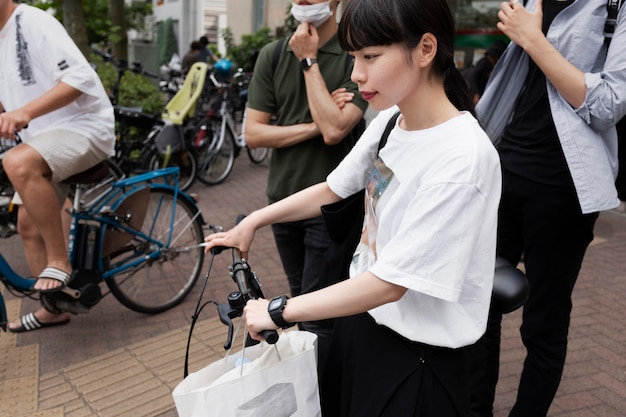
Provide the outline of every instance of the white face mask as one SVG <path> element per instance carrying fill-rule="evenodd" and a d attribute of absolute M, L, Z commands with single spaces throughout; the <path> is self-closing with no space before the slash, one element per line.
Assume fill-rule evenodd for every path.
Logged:
<path fill-rule="evenodd" d="M 315 27 L 319 27 L 323 23 L 332 15 L 332 11 L 330 9 L 330 0 L 322 3 L 309 5 L 300 5 L 292 3 L 291 13 L 298 22 L 311 24 Z"/>

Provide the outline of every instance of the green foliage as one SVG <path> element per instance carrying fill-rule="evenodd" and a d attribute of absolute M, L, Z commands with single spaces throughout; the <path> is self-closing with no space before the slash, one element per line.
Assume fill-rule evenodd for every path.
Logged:
<path fill-rule="evenodd" d="M 153 114 L 160 114 L 163 108 L 163 103 L 162 96 L 159 90 L 149 79 L 144 76 L 128 71 L 124 73 L 120 85 L 118 103 L 120 106 L 141 107 L 145 112 Z M 96 70 L 107 92 L 111 94 L 117 78 L 117 69 L 109 63 L 103 62 L 99 56 L 92 54 L 92 60 L 96 65 Z"/>
<path fill-rule="evenodd" d="M 271 42 L 274 38 L 270 33 L 270 29 L 266 27 L 260 29 L 254 34 L 243 35 L 240 45 L 235 44 L 233 35 L 230 28 L 226 28 L 221 31 L 221 34 L 225 42 L 227 50 L 227 58 L 231 59 L 236 67 L 240 67 L 244 69 L 244 71 L 252 71 L 254 63 L 253 62 L 254 58 L 260 49 L 265 45 Z"/>
<path fill-rule="evenodd" d="M 116 43 L 120 38 L 118 26 L 113 26 L 109 17 L 109 0 L 82 0 L 83 8 L 85 16 L 85 24 L 87 28 L 89 44 L 107 42 Z M 145 17 L 152 14 L 152 6 L 151 2 L 144 2 L 134 1 L 124 6 L 124 15 L 126 19 L 126 25 L 127 29 L 135 29 L 139 30 L 143 29 Z M 24 0 L 23 3 L 29 4 L 44 10 L 53 9 L 55 12 L 55 17 L 62 22 L 62 0 Z"/>

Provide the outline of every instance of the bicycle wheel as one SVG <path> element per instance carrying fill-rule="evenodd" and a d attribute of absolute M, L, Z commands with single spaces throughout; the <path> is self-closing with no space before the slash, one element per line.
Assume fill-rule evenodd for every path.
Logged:
<path fill-rule="evenodd" d="M 149 171 L 170 166 L 176 166 L 180 168 L 179 185 L 179 189 L 185 191 L 190 188 L 196 178 L 197 172 L 197 161 L 195 156 L 190 149 L 186 149 L 185 151 L 171 156 L 171 160 L 166 163 L 163 156 L 159 155 L 155 150 L 151 150 L 145 157 L 144 168 Z"/>
<path fill-rule="evenodd" d="M 162 249 L 160 258 L 145 262 L 136 267 L 105 280 L 111 292 L 120 303 L 134 311 L 151 314 L 160 313 L 177 305 L 191 292 L 200 274 L 204 259 L 204 248 L 196 246 L 204 241 L 200 212 L 195 204 L 182 196 L 175 197 L 174 190 L 167 188 L 154 188 L 150 189 L 146 214 L 140 230 L 155 239 L 166 239 L 171 236 L 172 244 Z M 131 260 L 136 260 L 156 249 L 155 244 L 147 242 L 138 236 L 134 236 L 128 243 L 105 258 L 105 267 L 109 270 Z M 174 219 L 170 218 L 173 211 Z"/>
<path fill-rule="evenodd" d="M 205 125 L 211 128 L 207 130 L 212 134 L 213 140 L 209 141 L 205 146 L 201 147 L 199 151 L 197 176 L 200 181 L 207 185 L 215 185 L 224 181 L 233 168 L 235 156 L 235 142 L 231 131 L 227 128 L 221 142 L 218 148 L 217 137 L 221 127 L 221 120 L 207 120 Z"/>
<path fill-rule="evenodd" d="M 262 163 L 266 158 L 269 152 L 269 148 L 260 147 L 252 149 L 248 147 L 246 147 L 246 148 L 249 158 L 253 163 L 258 164 Z"/>

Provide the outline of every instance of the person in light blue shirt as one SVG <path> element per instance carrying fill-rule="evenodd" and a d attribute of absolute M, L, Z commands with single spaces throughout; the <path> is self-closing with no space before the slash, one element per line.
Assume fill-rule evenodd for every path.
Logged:
<path fill-rule="evenodd" d="M 558 388 L 565 363 L 568 330 L 572 305 L 571 297 L 587 247 L 593 238 L 593 229 L 599 211 L 615 208 L 619 203 L 615 183 L 618 166 L 616 124 L 626 111 L 626 12 L 621 9 L 610 47 L 605 38 L 604 28 L 607 17 L 607 0 L 529 0 L 525 6 L 517 0 L 501 4 L 498 26 L 512 41 L 495 68 L 485 91 L 476 108 L 478 120 L 498 149 L 503 169 L 503 190 L 498 223 L 498 254 L 516 265 L 523 256 L 531 294 L 524 307 L 521 334 L 527 352 L 517 394 L 510 416 L 546 416 Z M 492 416 L 498 372 L 501 315 L 492 310 L 486 334 L 471 350 L 472 417 Z"/>

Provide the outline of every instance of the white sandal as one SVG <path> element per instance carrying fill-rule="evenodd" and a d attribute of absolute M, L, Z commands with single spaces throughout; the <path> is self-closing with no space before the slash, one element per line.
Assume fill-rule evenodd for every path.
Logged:
<path fill-rule="evenodd" d="M 70 275 L 64 271 L 59 269 L 55 267 L 46 267 L 40 274 L 37 279 L 52 279 L 60 282 L 61 285 L 54 288 L 46 289 L 38 289 L 32 288 L 33 291 L 42 292 L 40 293 L 56 292 L 61 290 L 65 288 L 68 283 L 70 279 Z"/>

